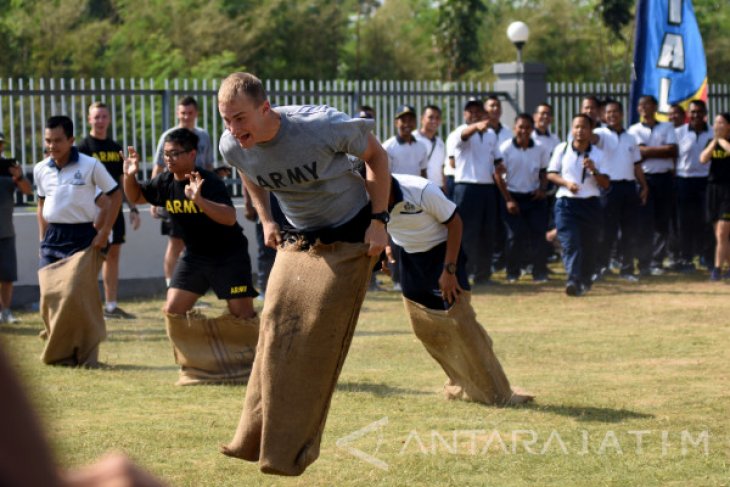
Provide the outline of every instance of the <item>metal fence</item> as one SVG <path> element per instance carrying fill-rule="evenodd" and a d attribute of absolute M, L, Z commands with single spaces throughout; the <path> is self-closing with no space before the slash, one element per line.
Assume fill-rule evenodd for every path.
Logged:
<path fill-rule="evenodd" d="M 45 121 L 50 115 L 65 114 L 73 119 L 79 139 L 89 132 L 86 114 L 88 105 L 94 101 L 103 101 L 110 107 L 111 117 L 110 136 L 125 146 L 134 145 L 143 157 L 143 170 L 149 173 L 160 134 L 175 123 L 176 99 L 186 95 L 196 96 L 199 106 L 198 125 L 210 133 L 213 141 L 217 141 L 224 129 L 216 107 L 219 80 L 168 80 L 158 83 L 149 79 L 0 79 L 0 130 L 6 135 L 5 156 L 17 157 L 26 173 L 32 169 L 32 165 L 43 158 L 43 129 Z M 419 113 L 426 104 L 436 104 L 443 109 L 443 123 L 440 135 L 445 136 L 462 122 L 462 107 L 468 97 L 495 94 L 516 111 L 520 111 L 511 95 L 505 92 L 494 92 L 491 84 L 478 82 L 402 81 L 345 81 L 266 80 L 266 87 L 272 102 L 279 105 L 296 104 L 326 104 L 354 115 L 360 105 L 370 105 L 376 110 L 376 134 L 382 141 L 395 133 L 393 116 L 399 105 L 406 103 L 414 106 Z M 589 93 L 619 99 L 628 107 L 628 85 L 599 83 L 548 83 L 547 96 L 555 111 L 554 129 L 562 138 L 567 132 L 572 115 L 578 112 L 581 98 Z M 709 87 L 711 113 L 730 110 L 730 84 L 716 84 Z M 240 187 L 235 184 L 234 195 L 240 195 Z M 221 157 L 214 151 L 217 160 Z"/>
<path fill-rule="evenodd" d="M 614 84 L 604 83 L 547 83 L 548 102 L 553 106 L 554 113 L 553 130 L 562 138 L 569 133 L 572 116 L 580 112 L 580 105 L 584 96 L 594 95 L 600 98 L 610 98 L 620 101 L 624 107 L 624 125 L 628 126 L 630 111 L 630 85 L 625 83 Z M 718 83 L 708 85 L 708 109 L 710 116 L 719 113 L 730 111 L 730 84 L 722 84 Z"/>

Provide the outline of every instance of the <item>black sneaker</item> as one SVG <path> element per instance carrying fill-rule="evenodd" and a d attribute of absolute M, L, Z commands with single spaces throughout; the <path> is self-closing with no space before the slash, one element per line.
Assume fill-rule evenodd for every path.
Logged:
<path fill-rule="evenodd" d="M 567 284 L 565 289 L 566 295 L 574 297 L 579 296 L 581 292 L 581 286 L 573 281 L 569 281 Z"/>
<path fill-rule="evenodd" d="M 118 306 L 113 309 L 114 310 L 109 311 L 104 307 L 104 318 L 121 319 L 128 319 L 126 320 L 136 319 L 135 315 L 126 312 Z"/>

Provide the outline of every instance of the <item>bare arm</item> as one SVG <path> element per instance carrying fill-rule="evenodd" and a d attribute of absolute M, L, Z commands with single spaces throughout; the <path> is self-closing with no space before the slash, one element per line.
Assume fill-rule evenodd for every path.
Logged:
<path fill-rule="evenodd" d="M 551 172 L 547 172 L 547 179 L 557 185 L 565 187 L 571 191 L 572 193 L 576 193 L 579 189 L 579 185 L 577 183 L 568 181 L 563 178 L 559 173 Z"/>
<path fill-rule="evenodd" d="M 37 217 L 39 229 L 39 240 L 43 241 L 46 231 L 48 223 L 43 216 L 44 198 L 39 197 L 38 200 L 37 213 Z"/>
<path fill-rule="evenodd" d="M 104 196 L 109 200 L 107 201 L 102 200 L 106 206 L 100 214 L 95 225 L 97 229 L 97 234 L 92 243 L 92 247 L 103 249 L 108 245 L 109 236 L 120 209 L 122 201 L 122 188 L 118 188 L 110 194 Z"/>
<path fill-rule="evenodd" d="M 640 195 L 641 204 L 645 205 L 648 199 L 649 190 L 648 185 L 646 181 L 643 169 L 640 163 L 636 163 L 634 166 L 634 173 L 636 178 L 639 183 L 641 188 Z"/>
<path fill-rule="evenodd" d="M 25 195 L 31 195 L 33 191 L 29 180 L 24 177 L 22 170 L 19 166 L 10 166 L 9 171 L 17 188 Z"/>
<path fill-rule="evenodd" d="M 136 175 L 139 169 L 139 156 L 134 147 L 130 146 L 128 149 L 129 156 L 125 158 L 123 152 L 119 152 L 123 160 L 123 186 L 127 201 L 135 204 L 147 202 L 143 195 L 142 196 L 141 188 L 137 180 Z"/>
<path fill-rule="evenodd" d="M 641 156 L 645 159 L 652 158 L 672 158 L 677 157 L 678 153 L 678 149 L 676 144 L 666 144 L 668 145 L 654 146 L 650 146 L 640 145 L 639 148 Z"/>
<path fill-rule="evenodd" d="M 484 120 L 470 125 L 469 125 L 461 132 L 461 140 L 465 141 L 469 139 L 473 135 L 478 132 L 484 132 L 488 129 L 489 125 L 488 126 L 488 121 Z"/>
<path fill-rule="evenodd" d="M 444 264 L 444 268 L 439 279 L 439 286 L 443 299 L 451 304 L 458 299 L 458 295 L 462 290 L 458 283 L 457 275 L 447 272 L 446 265 L 457 263 L 458 257 L 463 231 L 463 223 L 458 213 L 455 213 L 452 219 L 446 224 L 447 232 L 446 248 Z"/>
<path fill-rule="evenodd" d="M 390 191 L 390 176 L 388 164 L 388 157 L 386 152 L 373 134 L 368 134 L 368 147 L 359 157 L 365 161 L 366 169 L 365 185 L 371 200 L 372 213 L 380 213 L 387 210 L 387 203 Z M 365 234 L 365 242 L 370 244 L 368 255 L 372 256 L 381 254 L 388 242 L 384 224 L 378 220 L 372 220 Z"/>
<path fill-rule="evenodd" d="M 187 175 L 189 182 L 184 189 L 186 197 L 192 201 L 203 210 L 207 217 L 220 224 L 228 226 L 236 225 L 236 213 L 235 208 L 224 203 L 215 202 L 207 199 L 202 196 L 202 186 L 205 181 L 197 171 Z"/>
<path fill-rule="evenodd" d="M 507 172 L 504 164 L 496 164 L 493 176 L 494 182 L 505 200 L 507 211 L 511 214 L 519 214 L 519 208 L 513 199 L 508 190 L 506 182 L 503 176 Z"/>
<path fill-rule="evenodd" d="M 281 243 L 282 239 L 279 226 L 273 218 L 270 206 L 270 193 L 257 185 L 243 172 L 239 172 L 242 176 L 245 188 L 255 209 L 263 228 L 265 245 L 272 248 L 276 248 Z"/>

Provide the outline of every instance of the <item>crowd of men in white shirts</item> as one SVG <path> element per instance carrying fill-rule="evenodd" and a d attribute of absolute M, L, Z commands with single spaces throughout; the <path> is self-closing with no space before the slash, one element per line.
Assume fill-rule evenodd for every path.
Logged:
<path fill-rule="evenodd" d="M 567 272 L 566 294 L 577 297 L 589 291 L 593 283 L 613 273 L 630 282 L 670 272 L 690 273 L 701 267 L 713 272 L 714 241 L 711 224 L 706 217 L 705 198 L 709 165 L 700 163 L 700 154 L 713 138 L 713 128 L 708 124 L 706 103 L 695 99 L 685 114 L 680 106 L 673 106 L 669 122 L 657 121 L 657 101 L 651 96 L 642 97 L 637 108 L 642 122 L 623 128 L 624 108 L 619 101 L 587 95 L 564 143 L 551 130 L 552 106 L 541 102 L 532 114 L 518 114 L 511 128 L 501 124 L 501 102 L 495 95 L 483 100 L 471 97 L 463 107 L 464 122 L 443 139 L 439 135 L 441 112 L 438 106 L 425 105 L 420 116 L 420 127 L 416 128 L 417 114 L 412 106 L 402 105 L 394 115 L 397 134 L 385 141 L 392 173 L 425 176 L 455 202 L 464 224 L 462 244 L 472 284 L 493 284 L 492 273 L 505 269 L 507 282 L 515 282 L 529 272 L 535 282 L 546 282 L 549 277 L 548 261 L 561 254 Z M 373 117 L 371 107 L 362 107 L 361 116 Z"/>

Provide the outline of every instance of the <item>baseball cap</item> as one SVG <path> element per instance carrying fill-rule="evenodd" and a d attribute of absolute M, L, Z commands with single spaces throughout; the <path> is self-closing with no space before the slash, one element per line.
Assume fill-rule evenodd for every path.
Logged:
<path fill-rule="evenodd" d="M 476 97 L 470 97 L 467 101 L 464 106 L 464 110 L 466 110 L 470 107 L 476 105 L 483 107 L 483 102 L 480 98 Z"/>
<path fill-rule="evenodd" d="M 415 110 L 412 106 L 408 105 L 401 105 L 397 110 L 397 111 L 394 118 L 397 119 L 403 116 L 409 114 L 413 114 L 411 115 L 416 116 Z"/>

